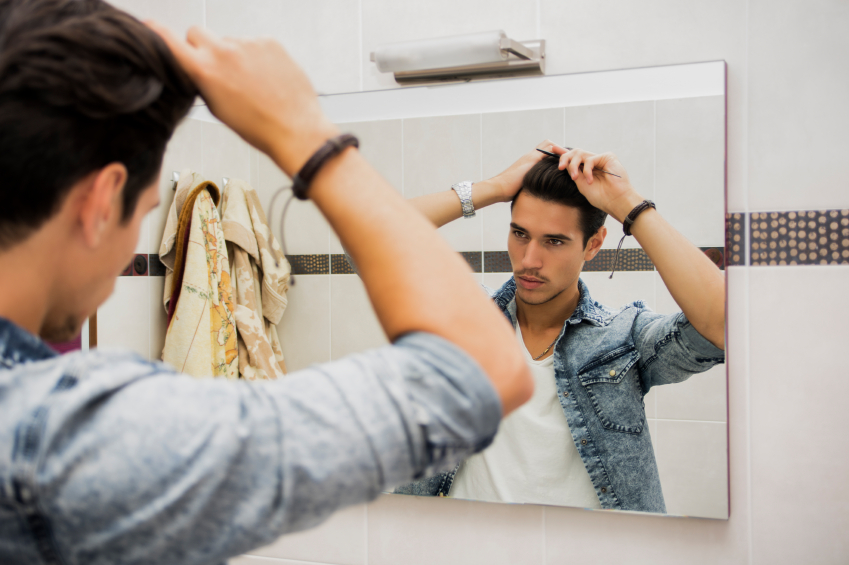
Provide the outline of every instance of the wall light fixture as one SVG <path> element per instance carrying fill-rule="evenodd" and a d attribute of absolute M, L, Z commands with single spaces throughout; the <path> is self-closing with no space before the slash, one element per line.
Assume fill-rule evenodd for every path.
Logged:
<path fill-rule="evenodd" d="M 480 78 L 510 77 L 545 74 L 545 39 L 519 42 L 507 37 L 503 30 L 380 45 L 370 56 L 380 72 L 393 72 L 398 84 L 418 84 L 438 82 L 465 81 Z"/>

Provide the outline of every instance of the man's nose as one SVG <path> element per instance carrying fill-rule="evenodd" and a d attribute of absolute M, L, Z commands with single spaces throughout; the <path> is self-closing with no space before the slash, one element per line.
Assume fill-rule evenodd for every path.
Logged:
<path fill-rule="evenodd" d="M 522 262 L 523 269 L 528 270 L 540 269 L 542 266 L 542 250 L 540 245 L 536 241 L 531 240 L 526 247 Z"/>

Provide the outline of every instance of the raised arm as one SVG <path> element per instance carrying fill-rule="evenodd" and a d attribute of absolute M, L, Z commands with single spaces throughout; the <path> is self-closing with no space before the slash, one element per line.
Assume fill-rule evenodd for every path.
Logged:
<path fill-rule="evenodd" d="M 631 228 L 632 233 L 654 264 L 673 297 L 695 329 L 717 347 L 724 349 L 725 321 L 725 285 L 722 273 L 708 257 L 674 228 L 655 209 L 648 209 L 639 215 Z M 634 207 L 644 200 L 631 185 L 626 172 L 614 154 L 608 153 L 597 155 L 578 149 L 565 152 L 555 149 L 555 153 L 563 153 L 560 159 L 560 168 L 567 170 L 590 203 L 622 222 Z M 621 179 L 601 173 L 600 168 L 620 175 Z"/>
<path fill-rule="evenodd" d="M 499 393 L 505 415 L 531 397 L 533 384 L 509 324 L 474 283 L 463 260 L 438 236 L 433 227 L 385 182 L 354 148 L 350 148 L 328 162 L 314 178 L 308 194 L 328 220 L 355 261 L 378 318 L 390 341 L 410 332 L 423 331 L 438 335 L 456 344 L 479 363 Z M 294 176 L 312 154 L 339 131 L 323 114 L 308 79 L 280 45 L 270 40 L 247 40 L 219 39 L 207 31 L 192 27 L 185 42 L 153 23 L 198 87 L 213 114 L 257 148 L 268 154 L 287 175 Z"/>
<path fill-rule="evenodd" d="M 521 187 L 522 180 L 527 171 L 545 155 L 535 149 L 526 154 L 497 176 L 490 179 L 474 183 L 472 189 L 472 200 L 476 210 L 500 202 L 510 202 Z M 409 203 L 438 228 L 463 216 L 459 198 L 451 189 L 411 199 Z M 556 146 L 552 141 L 546 140 L 536 147 L 552 152 L 555 148 L 566 151 Z"/>

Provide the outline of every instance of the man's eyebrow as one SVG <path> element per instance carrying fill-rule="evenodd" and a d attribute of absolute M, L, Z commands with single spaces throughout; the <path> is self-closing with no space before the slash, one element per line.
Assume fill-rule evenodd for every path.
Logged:
<path fill-rule="evenodd" d="M 544 234 L 543 237 L 547 239 L 559 239 L 563 240 L 572 241 L 572 238 L 566 235 L 562 234 Z M 510 225 L 513 229 L 522 231 L 527 233 L 527 230 L 514 222 L 511 222 Z"/>

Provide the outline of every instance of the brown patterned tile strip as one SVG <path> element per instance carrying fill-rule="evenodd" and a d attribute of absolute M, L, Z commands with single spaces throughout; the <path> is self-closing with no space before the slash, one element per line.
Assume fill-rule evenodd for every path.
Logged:
<path fill-rule="evenodd" d="M 733 213 L 726 216 L 726 264 L 730 266 L 741 266 L 746 265 L 746 237 L 745 222 L 746 218 L 744 213 Z"/>
<path fill-rule="evenodd" d="M 355 274 L 354 270 L 348 261 L 345 254 L 332 254 L 330 257 L 330 270 L 331 274 Z"/>
<path fill-rule="evenodd" d="M 292 274 L 297 275 L 326 274 L 330 274 L 330 266 L 329 255 L 325 254 L 313 254 L 311 255 L 286 255 L 289 261 L 292 269 Z"/>
<path fill-rule="evenodd" d="M 471 268 L 473 272 L 478 273 L 482 273 L 482 263 L 483 261 L 481 252 L 460 252 L 461 256 L 467 261 Z"/>
<path fill-rule="evenodd" d="M 708 258 L 722 270 L 724 270 L 726 265 L 726 260 L 725 249 L 721 247 L 702 247 L 700 248 L 708 257 Z"/>
<path fill-rule="evenodd" d="M 655 271 L 653 263 L 641 248 L 624 248 L 620 250 L 620 255 L 616 267 L 616 271 Z M 614 260 L 616 253 L 616 249 L 602 249 L 593 259 L 584 265 L 583 271 L 587 272 L 594 271 L 613 271 L 614 264 Z"/>
<path fill-rule="evenodd" d="M 770 212 L 752 213 L 750 221 L 751 266 L 782 265 L 849 265 L 849 209 L 793 212 Z"/>
<path fill-rule="evenodd" d="M 505 273 L 512 272 L 512 267 L 507 251 L 484 251 L 484 267 L 483 272 L 488 273 Z"/>
<path fill-rule="evenodd" d="M 149 274 L 151 276 L 164 276 L 166 273 L 166 268 L 164 264 L 160 261 L 158 254 L 148 254 Z"/>

